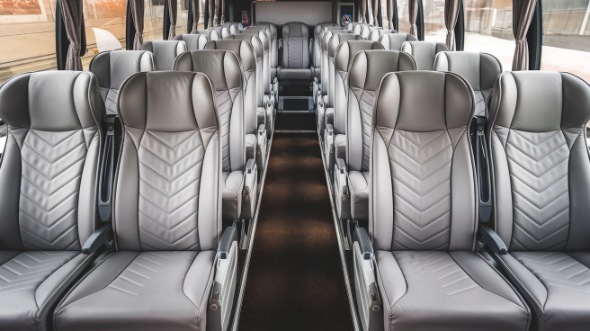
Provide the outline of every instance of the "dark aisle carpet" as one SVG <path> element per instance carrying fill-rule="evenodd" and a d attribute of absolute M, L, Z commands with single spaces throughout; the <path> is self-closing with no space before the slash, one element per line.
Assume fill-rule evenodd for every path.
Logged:
<path fill-rule="evenodd" d="M 346 291 L 328 194 L 316 133 L 275 133 L 260 212 L 240 318 L 239 330 L 353 330 L 353 325 Z"/>
<path fill-rule="evenodd" d="M 299 130 L 316 131 L 316 121 L 315 114 L 307 112 L 295 113 L 286 113 L 278 112 L 276 116 L 275 126 L 275 130 Z"/>

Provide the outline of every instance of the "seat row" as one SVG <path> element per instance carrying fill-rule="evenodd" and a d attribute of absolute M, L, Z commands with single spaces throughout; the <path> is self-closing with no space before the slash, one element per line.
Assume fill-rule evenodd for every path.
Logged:
<path fill-rule="evenodd" d="M 228 180 L 247 187 L 255 180 L 255 167 L 236 146 L 244 144 L 243 131 L 233 131 L 243 116 L 233 108 L 243 103 L 238 58 L 231 51 L 211 50 L 186 53 L 177 59 L 177 67 L 189 70 L 212 67 L 208 73 L 181 71 L 144 72 L 133 74 L 121 84 L 115 106 L 122 128 L 118 160 L 109 159 L 109 141 L 114 133 L 101 125 L 106 112 L 97 77 L 89 72 L 50 71 L 20 75 L 10 80 L 0 88 L 0 115 L 8 126 L 7 140 L 0 170 L 0 205 L 3 212 L 0 235 L 0 330 L 205 330 L 225 330 L 229 325 L 237 278 L 240 221 L 222 222 L 228 211 L 236 208 L 226 198 Z M 104 188 L 114 179 L 112 201 L 106 204 L 108 217 L 103 217 L 105 205 L 101 205 Z M 108 166 L 117 163 L 116 172 Z"/>

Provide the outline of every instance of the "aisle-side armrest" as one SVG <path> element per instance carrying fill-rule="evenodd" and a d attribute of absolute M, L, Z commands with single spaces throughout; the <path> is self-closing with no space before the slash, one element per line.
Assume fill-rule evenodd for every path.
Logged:
<path fill-rule="evenodd" d="M 507 246 L 497 233 L 492 229 L 486 225 L 480 224 L 478 234 L 479 240 L 484 243 L 487 247 L 493 251 L 494 253 L 502 255 L 507 254 L 508 250 Z"/>
<path fill-rule="evenodd" d="M 340 220 L 350 219 L 350 196 L 348 184 L 348 174 L 347 167 L 345 161 L 341 158 L 337 158 L 335 163 L 334 174 L 334 182 L 335 204 L 337 215 Z"/>
<path fill-rule="evenodd" d="M 253 218 L 257 202 L 258 171 L 257 166 L 254 159 L 249 159 L 246 164 L 244 175 L 244 188 L 243 192 L 242 215 L 242 219 L 251 219 Z"/>
<path fill-rule="evenodd" d="M 106 223 L 101 226 L 93 232 L 89 238 L 85 241 L 82 248 L 82 252 L 85 254 L 90 254 L 95 252 L 102 246 L 109 241 L 113 239 L 112 227 L 111 223 Z"/>

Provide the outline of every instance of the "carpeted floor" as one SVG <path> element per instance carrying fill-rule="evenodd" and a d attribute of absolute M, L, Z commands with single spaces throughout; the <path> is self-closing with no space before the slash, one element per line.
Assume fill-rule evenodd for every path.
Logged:
<path fill-rule="evenodd" d="M 328 193 L 316 133 L 275 133 L 254 243 L 238 330 L 353 330 L 353 325 L 343 275 Z"/>

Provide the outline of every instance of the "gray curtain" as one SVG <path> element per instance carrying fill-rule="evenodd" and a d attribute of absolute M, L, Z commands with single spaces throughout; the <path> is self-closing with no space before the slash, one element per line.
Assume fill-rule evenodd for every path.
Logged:
<path fill-rule="evenodd" d="M 216 0 L 207 0 L 208 2 L 208 22 L 207 27 L 210 27 L 208 28 L 215 26 L 213 25 L 214 9 L 214 1 Z"/>
<path fill-rule="evenodd" d="M 212 26 L 215 27 L 219 25 L 219 0 L 214 0 L 214 6 L 215 4 L 214 10 L 214 14 L 213 19 Z"/>
<path fill-rule="evenodd" d="M 379 26 L 378 15 L 378 13 L 380 5 L 380 1 L 378 0 L 374 0 L 373 4 L 373 8 L 374 26 Z"/>
<path fill-rule="evenodd" d="M 529 62 L 528 46 L 526 36 L 534 15 L 536 4 L 536 0 L 513 0 L 513 31 L 516 44 L 515 54 L 514 55 L 512 69 L 513 71 L 524 70 L 528 70 Z"/>
<path fill-rule="evenodd" d="M 193 24 L 193 26 L 191 26 L 191 31 L 195 31 L 198 30 L 198 26 L 200 18 L 200 0 L 191 0 Z"/>
<path fill-rule="evenodd" d="M 361 23 L 365 23 L 366 21 L 366 17 L 367 1 L 369 0 L 361 0 L 361 10 L 360 10 L 358 22 Z"/>
<path fill-rule="evenodd" d="M 409 22 L 411 27 L 410 28 L 410 34 L 416 37 L 418 32 L 417 27 L 418 6 L 418 0 L 410 0 L 409 3 Z"/>
<path fill-rule="evenodd" d="M 459 9 L 461 4 L 461 0 L 445 0 L 445 25 L 447 30 L 447 34 L 446 43 L 450 50 L 452 51 L 456 50 L 455 33 L 455 28 L 459 14 Z"/>
<path fill-rule="evenodd" d="M 393 16 L 394 10 L 393 6 L 394 6 L 393 0 L 382 0 L 385 4 L 386 5 L 381 7 L 386 9 L 382 9 L 382 11 L 386 13 L 383 20 L 383 29 L 393 29 Z"/>
<path fill-rule="evenodd" d="M 83 69 L 81 59 L 82 51 L 81 49 L 82 45 L 82 25 L 84 19 L 83 14 L 83 2 L 78 0 L 59 0 L 62 12 L 64 24 L 69 44 L 66 61 L 65 70 L 73 70 L 80 71 Z"/>
<path fill-rule="evenodd" d="M 144 19 L 145 7 L 145 0 L 130 0 L 131 11 L 133 23 L 134 23 L 135 33 L 133 47 L 134 50 L 139 50 L 143 42 Z"/>
<path fill-rule="evenodd" d="M 175 29 L 176 27 L 177 13 L 177 9 L 174 5 L 173 7 L 173 2 L 172 0 L 168 0 L 168 5 L 170 21 L 170 25 L 168 37 L 168 40 L 173 40 L 176 35 Z"/>
<path fill-rule="evenodd" d="M 221 7 L 220 20 L 220 24 L 226 23 L 225 22 L 225 0 L 221 0 Z"/>
<path fill-rule="evenodd" d="M 374 24 L 374 19 L 373 15 L 372 4 L 371 0 L 367 0 L 367 6 L 368 18 L 367 23 L 370 25 Z"/>

